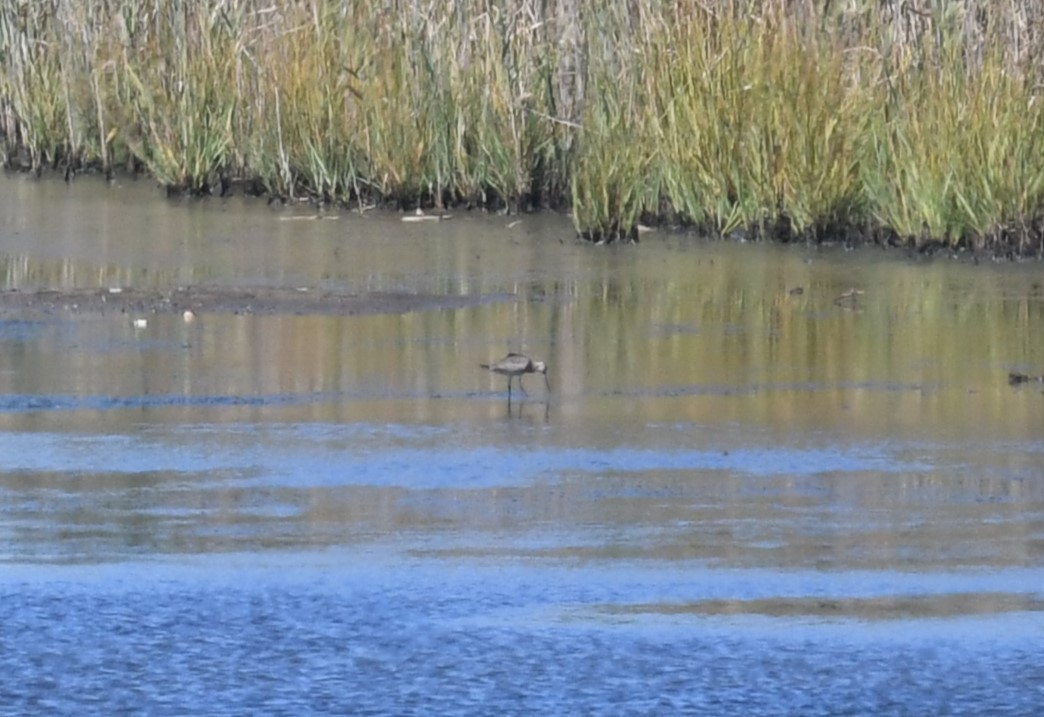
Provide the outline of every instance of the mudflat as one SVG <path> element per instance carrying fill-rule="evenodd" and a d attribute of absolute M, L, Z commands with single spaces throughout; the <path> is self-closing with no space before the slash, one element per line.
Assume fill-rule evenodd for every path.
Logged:
<path fill-rule="evenodd" d="M 203 313 L 242 314 L 340 315 L 393 314 L 442 309 L 456 309 L 515 299 L 513 294 L 442 295 L 423 293 L 391 292 L 348 293 L 308 288 L 287 288 L 255 287 L 244 289 L 198 286 L 189 286 L 167 291 L 117 287 L 98 289 L 56 290 L 52 289 L 0 291 L 0 315 L 26 314 L 49 315 L 64 313 L 137 314 Z"/>

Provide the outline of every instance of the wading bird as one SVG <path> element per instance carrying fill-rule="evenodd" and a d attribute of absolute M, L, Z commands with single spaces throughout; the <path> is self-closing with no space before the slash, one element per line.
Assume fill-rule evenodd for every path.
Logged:
<path fill-rule="evenodd" d="M 550 391 L 550 386 L 547 374 L 547 365 L 541 361 L 534 361 L 525 355 L 514 353 L 508 353 L 503 359 L 491 364 L 480 364 L 481 367 L 498 374 L 508 376 L 508 395 L 509 401 L 511 396 L 511 384 L 514 377 L 518 375 L 520 387 L 523 394 L 527 395 L 522 382 L 523 375 L 529 373 L 540 373 L 544 375 L 547 390 Z"/>

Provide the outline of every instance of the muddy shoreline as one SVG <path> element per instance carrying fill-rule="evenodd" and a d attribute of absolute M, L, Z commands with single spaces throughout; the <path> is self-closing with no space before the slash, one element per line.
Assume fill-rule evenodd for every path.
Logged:
<path fill-rule="evenodd" d="M 259 287 L 241 289 L 198 286 L 194 287 L 179 287 L 171 291 L 149 290 L 120 287 L 92 289 L 55 290 L 49 289 L 0 291 L 0 315 L 119 314 L 138 316 L 165 314 L 191 314 L 332 315 L 402 314 L 412 312 L 446 309 L 458 309 L 495 302 L 515 300 L 515 294 L 445 295 L 380 292 L 344 293 L 308 288 L 281 288 Z"/>

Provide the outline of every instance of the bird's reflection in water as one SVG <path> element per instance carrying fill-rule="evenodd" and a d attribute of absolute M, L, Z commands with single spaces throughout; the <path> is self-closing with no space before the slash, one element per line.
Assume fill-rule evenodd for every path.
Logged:
<path fill-rule="evenodd" d="M 522 419 L 524 414 L 532 419 L 537 416 L 539 411 L 539 407 L 543 406 L 542 418 L 544 423 L 549 423 L 550 401 L 546 399 L 538 402 L 528 402 L 524 399 L 513 401 L 509 394 L 506 404 L 506 413 L 505 417 L 508 419 Z"/>

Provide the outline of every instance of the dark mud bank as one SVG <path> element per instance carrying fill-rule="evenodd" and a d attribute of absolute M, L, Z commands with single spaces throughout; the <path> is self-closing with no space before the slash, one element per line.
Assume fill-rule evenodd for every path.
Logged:
<path fill-rule="evenodd" d="M 494 302 L 515 300 L 514 294 L 448 295 L 374 292 L 355 294 L 305 288 L 266 288 L 233 289 L 210 287 L 180 287 L 172 291 L 144 290 L 129 288 L 54 290 L 9 290 L 0 292 L 0 315 L 29 314 L 93 313 L 137 315 L 183 313 L 327 315 L 397 314 L 443 309 L 457 309 Z"/>

